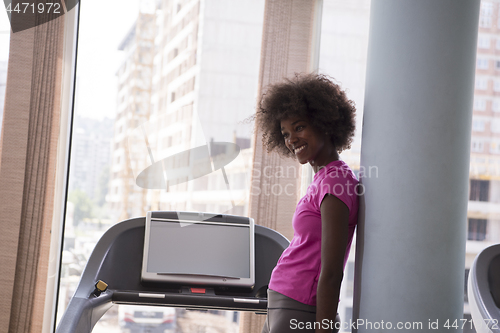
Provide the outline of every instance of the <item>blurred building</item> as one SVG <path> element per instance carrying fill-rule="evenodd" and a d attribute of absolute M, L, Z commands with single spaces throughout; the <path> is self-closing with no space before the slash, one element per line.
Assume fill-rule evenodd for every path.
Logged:
<path fill-rule="evenodd" d="M 148 210 L 184 210 L 245 215 L 249 196 L 252 153 L 250 147 L 253 124 L 242 124 L 244 120 L 255 112 L 264 4 L 263 0 L 248 0 L 235 2 L 207 1 L 200 0 L 182 1 L 163 0 L 158 3 L 154 12 L 142 12 L 120 46 L 125 53 L 124 61 L 118 71 L 118 107 L 114 130 L 110 190 L 107 199 L 118 221 L 135 216 L 144 216 Z M 182 167 L 191 168 L 197 155 L 186 155 L 186 151 L 218 142 L 237 144 L 241 150 L 237 157 L 221 170 L 214 170 L 213 159 L 207 160 L 201 167 L 211 171 L 193 180 L 171 178 L 170 170 L 163 170 L 167 175 L 158 175 L 164 179 L 154 183 L 154 188 L 145 189 L 138 186 L 137 178 L 149 167 L 166 159 L 181 156 L 187 157 L 175 161 Z M 177 324 L 183 331 L 206 329 L 228 332 L 238 332 L 238 313 L 231 311 L 218 311 L 200 312 L 191 311 L 178 317 Z M 231 152 L 219 151 L 223 154 Z"/>
<path fill-rule="evenodd" d="M 158 3 L 154 14 L 141 13 L 136 24 L 124 40 L 120 48 L 126 52 L 126 59 L 117 74 L 119 80 L 117 117 L 113 142 L 113 161 L 109 201 L 120 219 L 144 215 L 147 210 L 191 210 L 244 215 L 248 201 L 251 161 L 250 141 L 253 124 L 244 124 L 243 121 L 255 112 L 263 17 L 264 1 L 219 2 L 198 0 L 182 1 L 163 0 Z M 236 143 L 242 150 L 236 159 L 224 168 L 226 175 L 219 169 L 191 181 L 184 179 L 172 181 L 160 188 L 145 190 L 135 184 L 136 177 L 150 165 L 193 148 L 207 145 L 210 141 Z"/>
<path fill-rule="evenodd" d="M 468 222 L 466 252 L 466 278 L 476 255 L 487 246 L 500 242 L 500 1 L 496 0 L 481 1 L 477 53 L 476 74 L 471 142 L 470 187 L 468 210 Z M 470 311 L 468 307 L 467 288 L 465 284 L 465 317 L 470 320 Z"/>
<path fill-rule="evenodd" d="M 161 4 L 162 19 L 159 23 L 159 34 L 156 41 L 160 51 L 156 54 L 154 82 L 157 94 L 153 98 L 156 119 L 170 119 L 158 134 L 157 155 L 161 158 L 198 146 L 205 145 L 211 142 L 230 142 L 238 144 L 241 149 L 250 148 L 251 125 L 245 126 L 239 123 L 255 112 L 261 43 L 264 1 L 240 1 L 236 2 L 212 1 L 178 1 L 164 0 Z M 161 209 L 172 210 L 191 210 L 245 215 L 249 192 L 251 152 L 242 152 L 237 159 L 225 168 L 228 180 L 226 184 L 222 170 L 217 170 L 205 176 L 161 192 L 159 201 Z"/>
<path fill-rule="evenodd" d="M 112 135 L 110 129 L 113 123 L 113 119 L 105 118 L 101 120 L 81 117 L 77 115 L 74 123 L 76 124 L 73 131 L 71 163 L 69 187 L 69 193 L 77 189 L 82 191 L 97 204 L 102 205 L 107 189 L 105 182 L 107 182 L 110 162 L 110 146 Z"/>
<path fill-rule="evenodd" d="M 117 111 L 114 127 L 114 135 L 112 141 L 112 159 L 110 179 L 110 190 L 106 200 L 110 203 L 110 209 L 113 213 L 113 218 L 118 221 L 123 220 L 131 216 L 144 216 L 146 209 L 146 191 L 136 189 L 132 168 L 138 168 L 147 165 L 147 152 L 136 152 L 129 149 L 128 139 L 131 133 L 142 123 L 148 121 L 151 113 L 150 102 L 151 98 L 155 27 L 155 14 L 140 12 L 136 22 L 127 34 L 119 47 L 125 54 L 124 60 L 117 73 L 118 84 Z"/>

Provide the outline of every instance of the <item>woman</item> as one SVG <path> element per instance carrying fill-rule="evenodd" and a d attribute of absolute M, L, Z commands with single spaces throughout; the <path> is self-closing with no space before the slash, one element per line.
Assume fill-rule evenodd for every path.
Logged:
<path fill-rule="evenodd" d="M 316 174 L 305 195 L 298 203 L 292 220 L 294 235 L 289 247 L 284 251 L 272 274 L 268 292 L 268 313 L 262 333 L 305 332 L 325 332 L 338 331 L 340 323 L 337 311 L 341 282 L 357 220 L 358 200 L 356 189 L 358 182 L 353 172 L 339 157 L 340 152 L 350 147 L 355 128 L 355 105 L 337 85 L 323 75 L 300 75 L 270 87 L 262 98 L 258 112 L 258 125 L 263 132 L 263 142 L 268 151 L 275 150 L 283 155 L 295 158 L 302 164 L 309 163 Z"/>

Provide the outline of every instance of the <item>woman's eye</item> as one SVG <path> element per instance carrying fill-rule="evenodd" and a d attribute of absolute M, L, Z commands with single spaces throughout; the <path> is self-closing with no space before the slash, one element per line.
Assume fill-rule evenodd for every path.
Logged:
<path fill-rule="evenodd" d="M 301 125 L 302 126 L 298 126 L 296 129 L 296 131 L 299 131 L 303 129 L 305 127 Z"/>
<path fill-rule="evenodd" d="M 284 133 L 282 134 L 283 138 L 287 138 L 288 136 L 288 134 L 286 133 Z"/>

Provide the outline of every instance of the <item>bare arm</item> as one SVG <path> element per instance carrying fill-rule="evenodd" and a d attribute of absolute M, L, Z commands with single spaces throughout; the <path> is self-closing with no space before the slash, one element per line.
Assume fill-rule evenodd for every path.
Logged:
<path fill-rule="evenodd" d="M 341 200 L 332 195 L 326 195 L 321 204 L 322 235 L 321 236 L 321 270 L 318 282 L 317 291 L 317 306 L 316 321 L 322 324 L 324 319 L 328 319 L 328 323 L 334 323 L 337 312 L 338 302 L 343 274 L 343 264 L 348 238 L 349 209 Z M 331 332 L 330 330 L 324 329 L 316 329 L 316 332 Z"/>

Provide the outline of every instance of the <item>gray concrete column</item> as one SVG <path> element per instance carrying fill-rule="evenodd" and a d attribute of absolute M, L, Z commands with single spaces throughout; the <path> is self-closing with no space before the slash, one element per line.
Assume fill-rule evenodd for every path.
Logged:
<path fill-rule="evenodd" d="M 463 317 L 464 271 L 469 160 L 477 33 L 480 0 L 372 0 L 361 156 L 361 168 L 364 173 L 365 194 L 362 201 L 357 243 L 355 294 L 353 320 L 364 320 L 364 324 L 358 326 L 357 332 L 391 332 L 395 330 L 414 332 L 447 332 L 456 330 L 443 327 L 448 319 L 450 324 Z M 397 328 L 398 322 L 408 327 Z M 435 329 L 436 319 L 439 326 Z"/>

